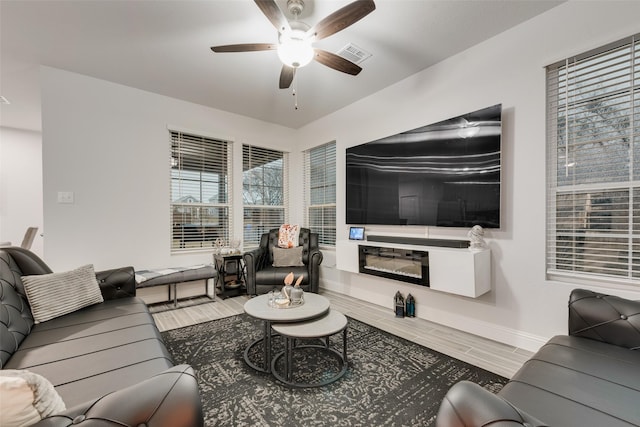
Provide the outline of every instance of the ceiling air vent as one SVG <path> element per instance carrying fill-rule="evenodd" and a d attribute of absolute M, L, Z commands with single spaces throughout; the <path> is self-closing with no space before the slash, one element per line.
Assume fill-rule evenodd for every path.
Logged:
<path fill-rule="evenodd" d="M 372 56 L 372 54 L 351 43 L 350 43 L 339 51 L 337 54 L 342 57 L 356 64 L 360 63 Z"/>
<path fill-rule="evenodd" d="M 0 105 L 9 105 L 10 103 L 7 98 L 3 97 L 5 96 L 0 95 Z"/>

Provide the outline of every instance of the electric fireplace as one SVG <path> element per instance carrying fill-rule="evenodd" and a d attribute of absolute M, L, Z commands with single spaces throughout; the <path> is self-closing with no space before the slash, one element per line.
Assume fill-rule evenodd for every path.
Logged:
<path fill-rule="evenodd" d="M 418 250 L 359 245 L 359 273 L 368 274 L 410 283 L 425 286 L 429 286 L 429 271 L 428 252 Z"/>

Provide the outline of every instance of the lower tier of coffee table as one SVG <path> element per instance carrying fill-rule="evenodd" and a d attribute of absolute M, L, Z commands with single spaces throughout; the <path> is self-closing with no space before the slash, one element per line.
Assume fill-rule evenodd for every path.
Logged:
<path fill-rule="evenodd" d="M 271 373 L 271 349 L 273 337 L 279 335 L 271 332 L 271 321 L 264 321 L 264 329 L 263 336 L 250 343 L 246 348 L 244 352 L 244 359 L 247 365 L 259 372 L 267 373 Z M 262 367 L 251 360 L 250 355 L 251 351 L 259 344 L 262 344 L 264 353 L 262 360 L 264 364 Z"/>
<path fill-rule="evenodd" d="M 290 387 L 301 388 L 308 388 L 324 386 L 332 383 L 343 377 L 348 368 L 347 351 L 347 318 L 341 313 L 333 310 L 323 317 L 294 324 L 281 324 L 272 326 L 274 331 L 282 336 L 285 350 L 275 355 L 271 363 L 271 372 L 277 380 Z M 327 375 L 325 370 L 319 374 L 311 372 L 315 368 L 308 364 L 294 363 L 295 353 L 310 351 L 324 354 L 335 359 L 337 363 L 335 373 Z M 342 352 L 330 347 L 330 337 L 342 332 Z M 282 369 L 278 369 L 279 361 L 284 358 Z M 308 343 L 318 341 L 322 344 Z M 318 353 L 313 357 L 321 357 Z M 306 376 L 313 378 L 302 379 Z"/>

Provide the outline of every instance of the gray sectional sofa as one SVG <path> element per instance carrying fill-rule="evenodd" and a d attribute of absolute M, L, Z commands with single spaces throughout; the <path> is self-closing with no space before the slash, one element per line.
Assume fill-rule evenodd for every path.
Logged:
<path fill-rule="evenodd" d="M 527 361 L 497 396 L 470 382 L 461 382 L 451 388 L 442 402 L 436 423 L 437 427 L 509 426 L 600 427 L 619 427 L 640 426 L 640 301 L 633 301 L 577 288 L 570 295 L 568 335 L 555 336 Z"/>
<path fill-rule="evenodd" d="M 32 252 L 16 247 L 0 248 L 0 368 L 5 369 L 27 370 L 41 375 L 51 382 L 68 409 L 62 414 L 43 419 L 37 426 L 89 425 L 203 426 L 203 416 L 198 387 L 192 368 L 186 365 L 174 365 L 151 315 L 145 303 L 135 296 L 134 268 L 130 267 L 95 273 L 104 301 L 42 323 L 35 323 L 21 277 L 51 273 L 49 267 Z"/>

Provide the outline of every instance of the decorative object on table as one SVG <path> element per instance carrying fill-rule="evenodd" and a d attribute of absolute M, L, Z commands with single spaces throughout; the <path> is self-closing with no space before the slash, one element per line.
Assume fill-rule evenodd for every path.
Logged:
<path fill-rule="evenodd" d="M 217 238 L 213 244 L 214 252 L 214 256 L 217 255 L 227 256 L 232 255 L 237 255 L 241 254 L 241 245 L 242 241 L 239 239 L 231 239 L 227 244 L 227 241 L 221 238 Z"/>
<path fill-rule="evenodd" d="M 303 290 L 300 285 L 304 276 L 300 276 L 296 282 L 295 287 L 292 285 L 294 277 L 293 271 L 285 277 L 283 286 L 280 292 L 270 291 L 274 292 L 273 297 L 270 296 L 269 300 L 274 302 L 268 304 L 272 307 L 279 308 L 290 308 L 302 305 L 304 303 Z"/>
<path fill-rule="evenodd" d="M 404 317 L 404 308 L 405 310 L 404 298 L 401 293 L 397 291 L 394 298 L 395 302 L 395 316 L 398 317 Z"/>
<path fill-rule="evenodd" d="M 469 249 L 472 250 L 481 250 L 487 248 L 487 245 L 484 239 L 484 231 L 482 227 L 478 225 L 474 225 L 467 234 L 470 240 L 470 244 Z"/>
<path fill-rule="evenodd" d="M 230 242 L 230 246 L 233 254 L 240 254 L 242 253 L 241 249 L 242 243 L 242 241 L 243 240 L 235 238 L 237 239 L 231 239 Z"/>
<path fill-rule="evenodd" d="M 290 298 L 293 287 L 292 284 L 294 279 L 294 275 L 292 271 L 285 277 L 284 281 L 284 285 L 286 285 L 282 288 L 281 292 L 286 295 L 287 298 Z"/>
<path fill-rule="evenodd" d="M 213 246 L 213 254 L 216 255 L 220 255 L 224 246 L 224 243 L 222 239 L 220 238 L 218 238 L 214 241 Z"/>
<path fill-rule="evenodd" d="M 268 293 L 268 301 L 267 303 L 269 307 L 276 308 L 285 308 L 289 306 L 290 300 L 281 292 L 273 290 Z"/>
<path fill-rule="evenodd" d="M 304 292 L 300 285 L 303 279 L 303 278 L 302 274 L 297 280 L 292 290 L 291 291 L 290 297 L 292 305 L 293 304 L 300 304 L 303 300 L 303 296 Z"/>
<path fill-rule="evenodd" d="M 272 290 L 268 292 L 268 301 L 267 303 L 269 307 L 275 307 L 275 292 L 276 291 Z"/>
<path fill-rule="evenodd" d="M 274 299 L 274 307 L 279 308 L 285 308 L 289 306 L 290 304 L 290 300 L 283 287 L 283 291 L 275 294 Z"/>
<path fill-rule="evenodd" d="M 406 299 L 406 316 L 409 317 L 415 317 L 415 301 L 414 297 L 410 294 L 409 293 Z"/>

